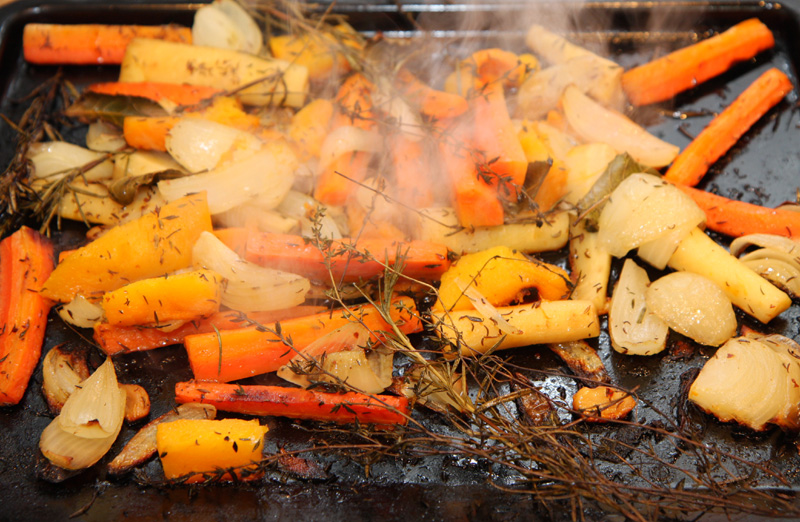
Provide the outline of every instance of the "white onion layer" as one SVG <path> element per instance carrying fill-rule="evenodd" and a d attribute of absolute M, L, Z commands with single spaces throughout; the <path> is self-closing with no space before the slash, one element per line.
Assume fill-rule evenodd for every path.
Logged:
<path fill-rule="evenodd" d="M 258 266 L 242 259 L 210 232 L 203 232 L 195 244 L 192 252 L 193 264 L 216 272 L 226 279 L 222 294 L 222 303 L 229 307 L 243 312 L 277 310 L 296 306 L 303 303 L 311 285 L 309 280 L 298 275 Z"/>

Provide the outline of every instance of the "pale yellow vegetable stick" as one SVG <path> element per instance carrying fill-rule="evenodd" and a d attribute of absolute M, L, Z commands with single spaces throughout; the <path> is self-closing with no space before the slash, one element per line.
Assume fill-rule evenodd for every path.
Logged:
<path fill-rule="evenodd" d="M 569 219 L 566 212 L 561 212 L 550 215 L 539 223 L 530 223 L 510 224 L 493 227 L 480 227 L 473 230 L 459 229 L 454 211 L 449 208 L 429 208 L 422 211 L 423 215 L 420 220 L 419 239 L 445 245 L 455 252 L 464 254 L 482 251 L 497 245 L 504 245 L 523 253 L 533 253 L 560 249 L 567 244 Z"/>
<path fill-rule="evenodd" d="M 531 304 L 496 308 L 502 316 L 520 334 L 505 334 L 490 318 L 481 317 L 476 310 L 457 311 L 448 313 L 442 320 L 439 330 L 443 337 L 457 347 L 463 356 L 475 356 L 485 353 L 491 349 L 506 349 L 537 344 L 560 343 L 599 336 L 600 330 L 600 322 L 594 305 L 588 301 L 563 300 L 565 301 L 543 301 Z"/>
<path fill-rule="evenodd" d="M 258 82 L 235 95 L 244 103 L 250 105 L 284 105 L 297 108 L 304 106 L 308 88 L 308 71 L 306 67 L 279 60 L 260 58 L 249 54 L 231 50 L 162 41 L 151 39 L 134 39 L 128 46 L 121 67 L 119 82 L 163 82 L 210 86 L 230 91 Z"/>
<path fill-rule="evenodd" d="M 600 314 L 606 313 L 608 306 L 608 287 L 612 260 L 612 256 L 600 246 L 597 233 L 587 231 L 584 226 L 585 222 L 582 220 L 570 228 L 570 253 L 569 260 L 574 286 L 571 298 L 575 300 L 587 300 L 592 302 Z"/>
<path fill-rule="evenodd" d="M 692 272 L 703 276 L 715 282 L 728 296 L 733 304 L 763 323 L 767 323 L 791 306 L 791 300 L 788 295 L 751 270 L 721 246 L 715 242 L 699 229 L 695 228 L 679 245 L 676 251 L 669 260 L 668 265 L 677 270 Z"/>

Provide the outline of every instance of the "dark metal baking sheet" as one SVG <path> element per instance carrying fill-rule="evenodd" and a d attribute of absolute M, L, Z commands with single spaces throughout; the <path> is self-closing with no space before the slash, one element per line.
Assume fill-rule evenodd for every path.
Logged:
<path fill-rule="evenodd" d="M 541 505 L 525 494 L 502 492 L 491 483 L 512 486 L 516 478 L 480 460 L 450 456 L 385 461 L 372 466 L 368 477 L 362 465 L 337 459 L 326 460 L 332 479 L 318 484 L 291 480 L 276 474 L 258 485 L 160 488 L 139 486 L 131 478 L 109 479 L 99 466 L 61 484 L 49 484 L 34 477 L 39 435 L 50 420 L 40 392 L 41 370 L 37 369 L 21 406 L 0 409 L 0 520 L 101 520 L 117 519 L 224 520 L 395 520 L 424 517 L 433 520 L 470 519 L 570 519 L 570 511 L 562 504 Z M 593 48 L 607 48 L 623 66 L 641 62 L 660 50 L 685 45 L 713 30 L 722 30 L 743 19 L 758 15 L 776 34 L 777 48 L 737 67 L 721 77 L 677 98 L 670 111 L 718 110 L 768 67 L 779 67 L 796 83 L 800 58 L 800 2 L 592 2 L 577 10 L 572 3 L 567 16 L 553 16 L 553 4 L 487 2 L 480 4 L 404 4 L 352 1 L 336 4 L 339 11 L 348 13 L 353 26 L 370 34 L 416 37 L 420 34 L 412 18 L 431 30 L 427 38 L 502 44 L 521 52 L 523 32 L 531 22 L 546 23 Z M 23 95 L 54 73 L 55 68 L 27 65 L 21 57 L 21 28 L 28 22 L 89 23 L 190 23 L 198 4 L 49 2 L 22 1 L 0 9 L 0 110 L 14 120 L 24 108 Z M 800 185 L 800 117 L 795 109 L 796 90 L 713 168 L 703 185 L 726 196 L 772 206 L 795 197 Z M 606 335 L 597 344 L 615 383 L 638 390 L 650 403 L 637 420 L 644 423 L 657 420 L 654 408 L 675 416 L 681 375 L 700 366 L 712 350 L 699 349 L 686 359 L 674 351 L 646 359 L 621 357 L 610 350 Z M 773 461 L 791 482 L 791 490 L 800 489 L 796 441 L 776 430 L 755 437 L 730 425 L 723 425 L 695 412 L 690 420 L 699 424 L 707 443 L 720 445 L 754 460 Z M 173 383 L 191 378 L 184 352 L 178 347 L 120 357 L 116 361 L 121 380 L 141 384 L 152 394 L 153 417 L 171 408 Z M 637 114 L 658 135 L 683 147 L 708 121 L 708 117 L 676 119 L 646 108 Z M 564 370 L 549 352 L 535 348 L 507 352 L 510 359 L 523 366 Z M 114 67 L 66 67 L 65 74 L 79 85 L 114 78 Z M 269 419 L 272 436 L 281 443 L 302 444 L 309 433 L 284 420 Z M 797 305 L 770 325 L 770 330 L 800 338 L 800 316 Z M 63 341 L 80 342 L 75 333 L 64 327 L 56 316 L 50 318 L 45 350 Z M 12 152 L 14 132 L 4 125 L 0 130 L 0 163 L 6 164 Z M 643 477 L 670 482 L 670 472 L 662 466 L 642 465 Z M 80 242 L 82 231 L 77 226 L 56 234 L 57 243 L 64 246 Z M 117 452 L 138 426 L 126 428 L 111 453 Z M 635 442 L 636 435 L 617 428 L 616 437 Z M 604 516 L 589 506 L 585 514 L 590 520 Z M 553 387 L 570 387 L 568 379 L 551 381 Z M 760 326 L 739 313 L 740 325 Z M 591 433 L 601 435 L 612 427 L 595 427 Z M 609 474 L 627 472 L 608 463 Z M 778 484 L 765 480 L 762 486 L 774 488 Z M 563 264 L 563 255 L 547 256 Z"/>

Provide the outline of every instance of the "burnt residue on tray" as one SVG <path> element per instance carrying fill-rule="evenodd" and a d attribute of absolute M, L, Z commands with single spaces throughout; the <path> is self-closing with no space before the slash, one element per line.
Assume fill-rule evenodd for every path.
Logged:
<path fill-rule="evenodd" d="M 0 475 L 5 479 L 0 499 L 0 519 L 29 520 L 106 520 L 110 519 L 243 520 L 300 518 L 313 520 L 484 519 L 545 519 L 550 520 L 597 519 L 608 514 L 593 501 L 540 502 L 535 495 L 514 492 L 528 484 L 518 474 L 478 455 L 417 453 L 371 461 L 344 458 L 333 453 L 303 453 L 321 437 L 330 435 L 311 424 L 271 418 L 269 451 L 279 456 L 262 483 L 249 485 L 161 486 L 157 461 L 146 465 L 140 473 L 112 479 L 101 465 L 71 477 L 46 475 L 47 481 L 36 476 L 39 435 L 52 418 L 40 390 L 42 369 L 38 368 L 20 407 L 0 409 Z M 654 483 L 690 488 L 682 469 L 704 476 L 720 463 L 738 470 L 737 457 L 760 463 L 739 481 L 703 495 L 729 494 L 733 502 L 739 489 L 772 488 L 762 501 L 768 509 L 770 497 L 795 506 L 794 493 L 800 487 L 795 440 L 775 430 L 756 435 L 718 422 L 685 403 L 685 383 L 713 352 L 673 334 L 668 352 L 648 358 L 625 357 L 612 351 L 605 334 L 595 344 L 612 383 L 636 392 L 641 404 L 636 411 L 637 426 L 610 424 L 585 425 L 581 429 L 594 446 L 576 448 L 575 458 L 590 461 L 605 477 L 642 488 Z M 759 16 L 776 34 L 777 47 L 665 105 L 639 109 L 632 115 L 658 136 L 682 147 L 708 123 L 709 119 L 768 67 L 778 67 L 795 81 L 800 55 L 800 11 L 795 3 L 726 2 L 612 3 L 596 2 L 571 12 L 561 28 L 578 42 L 608 50 L 623 66 L 630 66 L 723 29 L 748 17 Z M 0 68 L 0 111 L 15 120 L 24 108 L 23 96 L 55 73 L 55 68 L 27 65 L 20 54 L 22 28 L 26 22 L 88 23 L 177 23 L 191 25 L 194 4 L 149 3 L 90 4 L 78 2 L 35 3 L 25 0 L 1 9 Z M 701 187 L 726 196 L 772 206 L 795 197 L 800 161 L 796 91 L 766 116 L 726 157 L 714 166 Z M 521 19 L 499 31 L 478 23 L 470 33 L 454 31 L 462 19 L 514 18 L 521 5 L 413 4 L 342 2 L 334 9 L 348 15 L 352 25 L 368 34 L 419 37 L 417 21 L 434 32 L 425 35 L 445 43 L 478 38 L 481 45 L 496 42 L 515 50 L 523 50 L 524 27 L 533 20 Z M 145 386 L 153 401 L 151 419 L 173 408 L 174 383 L 192 378 L 182 347 L 171 347 L 150 352 L 126 354 L 115 360 L 120 381 Z M 548 415 L 569 423 L 575 419 L 564 404 L 579 382 L 566 365 L 544 346 L 504 353 L 516 373 L 547 395 Z M 44 350 L 61 343 L 84 343 L 90 332 L 71 330 L 52 313 Z M 78 86 L 115 78 L 114 67 L 66 67 L 63 73 Z M 795 306 L 769 325 L 769 330 L 794 338 L 800 337 L 800 314 Z M 419 408 L 414 415 L 436 434 L 451 435 L 451 427 L 437 414 Z M 53 236 L 59 249 L 83 242 L 83 228 L 70 225 Z M 13 152 L 14 130 L 2 125 L 0 159 L 5 165 Z M 142 423 L 126 428 L 108 456 L 116 454 Z M 716 448 L 720 462 L 710 462 L 694 443 Z M 546 254 L 544 260 L 564 265 L 564 253 Z M 739 325 L 760 328 L 752 319 L 738 313 Z M 68 139 L 79 140 L 82 129 L 68 130 Z M 682 441 L 674 436 L 678 430 L 697 439 Z M 522 414 L 511 400 L 508 415 Z M 678 510 L 659 513 L 664 517 L 684 515 Z M 519 389 L 506 384 L 506 393 Z"/>

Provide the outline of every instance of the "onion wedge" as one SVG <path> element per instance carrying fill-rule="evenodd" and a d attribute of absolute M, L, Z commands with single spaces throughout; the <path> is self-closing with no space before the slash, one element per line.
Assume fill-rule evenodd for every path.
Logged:
<path fill-rule="evenodd" d="M 56 466 L 73 470 L 86 468 L 97 462 L 110 449 L 120 432 L 124 417 L 126 398 L 126 393 L 118 385 L 113 364 L 109 358 L 87 379 L 80 386 L 67 400 L 60 415 L 55 418 L 43 432 L 39 444 L 42 454 Z"/>
<path fill-rule="evenodd" d="M 109 358 L 87 379 L 81 383 L 77 390 L 71 395 L 64 405 L 58 419 L 59 426 L 68 433 L 84 438 L 105 438 L 119 429 L 118 425 L 124 417 L 125 407 L 125 393 L 119 386 L 112 360 Z M 121 392 L 123 399 L 121 404 L 117 397 Z"/>
<path fill-rule="evenodd" d="M 304 302 L 311 285 L 308 279 L 295 274 L 262 267 L 244 260 L 212 234 L 208 232 L 203 232 L 193 247 L 192 256 L 194 266 L 207 268 L 216 272 L 226 279 L 222 294 L 222 303 L 230 308 L 245 312 L 279 310 L 299 305 Z"/>
<path fill-rule="evenodd" d="M 645 270 L 641 268 L 631 259 L 626 259 L 612 297 L 609 312 L 609 332 L 612 346 L 616 352 L 633 355 L 652 355 L 665 350 L 669 327 L 660 317 L 647 308 L 645 297 L 650 281 Z"/>
<path fill-rule="evenodd" d="M 705 277 L 688 272 L 675 272 L 662 277 L 651 284 L 646 293 L 646 307 L 666 322 L 670 328 L 704 345 L 719 346 L 735 335 L 737 327 L 736 319 L 730 299 L 726 295 L 715 283 Z"/>
<path fill-rule="evenodd" d="M 769 422 L 785 428 L 795 430 L 800 428 L 800 386 L 800 365 L 796 342 L 781 342 L 781 336 L 748 336 L 729 340 L 705 365 L 690 388 L 688 399 L 724 422 L 735 421 L 757 431 L 764 430 Z"/>
<path fill-rule="evenodd" d="M 43 379 L 42 386 L 43 393 L 50 409 L 54 413 L 59 413 L 70 395 L 76 390 L 78 385 L 89 377 L 89 372 L 85 358 L 75 353 L 62 350 L 60 345 L 49 350 L 43 361 L 42 372 Z"/>
<path fill-rule="evenodd" d="M 599 242 L 614 257 L 623 257 L 630 250 L 665 237 L 671 242 L 680 241 L 705 220 L 705 214 L 687 195 L 672 185 L 651 174 L 640 173 L 631 175 L 621 182 L 613 192 L 603 209 L 599 221 Z"/>

